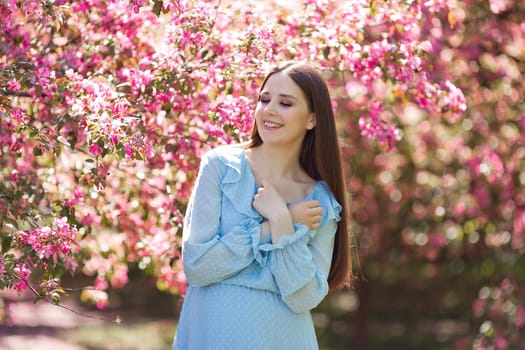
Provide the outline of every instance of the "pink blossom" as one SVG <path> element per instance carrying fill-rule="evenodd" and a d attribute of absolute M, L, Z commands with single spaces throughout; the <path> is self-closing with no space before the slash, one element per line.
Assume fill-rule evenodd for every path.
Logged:
<path fill-rule="evenodd" d="M 98 144 L 92 144 L 89 148 L 89 153 L 93 155 L 94 156 L 99 156 L 101 155 L 103 150 L 102 149 Z"/>
<path fill-rule="evenodd" d="M 489 0 L 489 3 L 490 9 L 494 14 L 498 14 L 505 11 L 511 4 L 510 0 Z"/>
<path fill-rule="evenodd" d="M 471 192 L 473 196 L 474 196 L 479 207 L 485 209 L 489 207 L 491 203 L 490 194 L 488 188 L 485 184 L 477 183 L 476 183 L 472 185 Z"/>
<path fill-rule="evenodd" d="M 20 123 L 26 122 L 26 124 L 30 120 L 28 116 L 26 116 L 22 110 L 18 108 L 16 108 L 11 110 L 11 114 L 14 120 Z"/>
<path fill-rule="evenodd" d="M 20 90 L 20 83 L 18 81 L 14 80 L 10 80 L 8 83 L 8 89 L 15 91 L 16 91 Z"/>
<path fill-rule="evenodd" d="M 119 100 L 110 106 L 113 114 L 116 118 L 125 116 L 128 111 L 130 105 L 123 100 Z"/>
<path fill-rule="evenodd" d="M 501 334 L 497 334 L 494 338 L 494 345 L 496 350 L 506 350 L 508 347 L 508 342 Z"/>
<path fill-rule="evenodd" d="M 100 297 L 96 299 L 95 306 L 99 309 L 103 309 L 108 305 L 109 301 L 106 293 L 106 297 Z"/>
<path fill-rule="evenodd" d="M 494 184 L 500 182 L 503 175 L 505 171 L 505 166 L 500 157 L 493 151 L 487 148 L 484 148 L 479 156 L 475 156 L 468 161 L 468 165 L 471 172 L 475 177 L 484 176 L 486 177 L 489 183 Z"/>
<path fill-rule="evenodd" d="M 183 295 L 186 293 L 187 285 L 186 277 L 182 269 L 180 259 L 177 263 L 177 270 L 173 269 L 170 265 L 165 265 L 160 268 L 160 274 L 158 278 L 161 282 L 165 284 L 166 288 L 171 290 L 175 288 L 177 293 Z"/>
<path fill-rule="evenodd" d="M 431 53 L 432 51 L 432 43 L 429 41 L 427 40 L 420 43 L 419 42 L 418 49 L 426 52 L 428 53 Z"/>
<path fill-rule="evenodd" d="M 186 277 L 182 269 L 179 269 L 175 274 L 175 287 L 176 285 L 178 291 L 181 295 L 185 295 L 186 294 L 187 286 L 187 282 Z"/>
<path fill-rule="evenodd" d="M 127 158 L 128 158 L 132 157 L 134 153 L 133 149 L 130 145 L 129 143 L 125 143 L 124 146 L 125 153 Z"/>
<path fill-rule="evenodd" d="M 16 235 L 19 243 L 30 247 L 35 255 L 40 259 L 51 260 L 55 266 L 59 259 L 64 260 L 68 268 L 76 264 L 72 262 L 73 256 L 69 254 L 72 252 L 72 242 L 76 239 L 77 229 L 71 227 L 67 222 L 67 218 L 54 218 L 52 227 L 47 226 L 43 227 L 39 227 L 30 231 L 19 231 Z"/>
<path fill-rule="evenodd" d="M 434 234 L 429 236 L 429 241 L 432 246 L 439 248 L 446 246 L 447 242 L 447 240 L 445 236 L 441 234 Z"/>
<path fill-rule="evenodd" d="M 371 138 L 376 138 L 382 144 L 386 144 L 389 150 L 392 149 L 395 142 L 401 140 L 401 135 L 399 129 L 392 125 L 387 125 L 385 121 L 381 119 L 382 107 L 376 100 L 370 104 L 368 117 L 364 115 L 359 118 L 359 126 L 361 130 L 361 135 Z"/>
<path fill-rule="evenodd" d="M 448 79 L 445 83 L 445 87 L 448 89 L 448 93 L 444 94 L 443 101 L 444 105 L 443 110 L 449 111 L 453 112 L 454 115 L 458 115 L 466 110 L 467 107 L 465 98 L 462 91 L 451 83 Z"/>
<path fill-rule="evenodd" d="M 89 301 L 95 304 L 95 306 L 99 309 L 103 309 L 107 306 L 109 302 L 107 293 L 104 291 L 100 290 L 88 289 L 84 289 L 82 292 L 81 299 L 85 301 Z"/>
<path fill-rule="evenodd" d="M 128 280 L 128 266 L 125 264 L 115 264 L 113 267 L 113 272 L 111 278 L 111 285 L 116 288 L 121 288 L 125 286 L 127 284 Z"/>
<path fill-rule="evenodd" d="M 223 14 L 218 14 L 216 20 L 216 28 L 220 31 L 226 30 L 230 25 L 231 23 L 231 17 Z"/>
<path fill-rule="evenodd" d="M 228 124 L 237 127 L 242 133 L 246 133 L 252 128 L 253 122 L 253 106 L 251 100 L 244 96 L 235 97 L 231 95 L 227 95 L 218 105 L 216 114 L 220 125 Z"/>
<path fill-rule="evenodd" d="M 152 144 L 148 144 L 147 146 L 146 144 L 145 151 L 146 159 L 150 159 L 154 157 L 155 155 L 155 150 Z"/>
<path fill-rule="evenodd" d="M 107 290 L 109 286 L 108 283 L 103 277 L 99 276 L 95 279 L 95 288 L 98 290 Z"/>
<path fill-rule="evenodd" d="M 17 293 L 20 293 L 27 289 L 30 285 L 28 278 L 31 273 L 31 271 L 30 267 L 25 264 L 17 264 L 14 268 L 13 270 L 17 276 L 17 279 L 13 287 Z"/>
<path fill-rule="evenodd" d="M 71 207 L 83 202 L 84 196 L 83 190 L 80 186 L 76 185 L 74 188 L 71 198 L 67 199 L 65 203 L 67 207 Z"/>
<path fill-rule="evenodd" d="M 449 3 L 449 1 L 447 0 L 425 0 L 423 3 L 424 6 L 428 8 L 429 11 L 434 12 L 439 12 L 441 9 L 446 8 L 448 7 Z"/>
<path fill-rule="evenodd" d="M 473 303 L 472 308 L 475 315 L 479 317 L 480 316 L 484 313 L 487 302 L 485 299 L 483 299 L 477 298 Z"/>
<path fill-rule="evenodd" d="M 144 6 L 146 2 L 146 0 L 130 0 L 130 4 L 129 7 L 132 8 L 135 13 L 138 13 L 140 8 Z"/>
<path fill-rule="evenodd" d="M 463 202 L 459 202 L 455 204 L 453 210 L 454 217 L 458 218 L 459 219 L 463 217 L 466 211 L 467 207 L 465 203 Z"/>

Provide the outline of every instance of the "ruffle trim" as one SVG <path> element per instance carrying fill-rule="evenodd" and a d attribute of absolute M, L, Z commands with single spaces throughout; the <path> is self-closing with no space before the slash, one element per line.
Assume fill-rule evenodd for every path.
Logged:
<path fill-rule="evenodd" d="M 339 222 L 341 220 L 341 216 L 342 206 L 338 203 L 336 199 L 329 189 L 327 184 L 323 181 L 321 181 L 322 188 L 323 186 L 323 190 L 317 198 L 320 203 L 326 202 L 328 203 L 326 213 L 323 213 L 323 222 L 320 224 L 322 225 L 327 221 L 325 220 L 330 220 L 335 219 L 336 222 Z"/>
<path fill-rule="evenodd" d="M 294 224 L 294 234 L 290 235 L 283 236 L 276 244 L 270 243 L 264 243 L 259 246 L 259 250 L 266 252 L 268 252 L 279 249 L 282 249 L 300 240 L 305 241 L 303 242 L 308 243 L 311 238 L 315 235 L 316 231 L 310 230 L 307 226 L 300 224 Z"/>
<path fill-rule="evenodd" d="M 225 172 L 221 184 L 221 189 L 224 195 L 232 204 L 236 211 L 258 221 L 262 221 L 262 216 L 253 208 L 252 204 L 253 198 L 245 195 L 246 187 L 253 188 L 254 192 L 256 185 L 253 177 L 247 176 L 243 176 L 242 171 L 247 171 L 250 169 L 244 169 L 246 166 L 243 154 L 244 150 L 243 148 L 236 148 L 230 146 L 229 148 L 221 147 L 217 149 L 217 155 L 225 166 Z"/>
<path fill-rule="evenodd" d="M 251 247 L 255 260 L 262 266 L 266 265 L 267 261 L 267 255 L 262 253 L 259 247 L 260 247 L 261 238 L 260 237 L 261 226 L 259 222 L 253 219 L 245 219 L 241 224 L 246 228 L 248 233 L 251 238 Z"/>

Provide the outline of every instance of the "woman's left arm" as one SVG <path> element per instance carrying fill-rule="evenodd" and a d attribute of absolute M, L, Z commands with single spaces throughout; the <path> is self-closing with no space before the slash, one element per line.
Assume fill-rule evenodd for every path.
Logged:
<path fill-rule="evenodd" d="M 330 268 L 334 245 L 335 233 L 337 229 L 337 219 L 333 217 L 326 220 L 309 241 L 308 227 L 295 224 L 295 233 L 283 238 L 276 244 L 265 244 L 259 249 L 269 251 L 267 265 L 273 275 L 282 299 L 293 312 L 300 313 L 309 311 L 318 305 L 327 295 L 329 288 L 327 280 Z"/>

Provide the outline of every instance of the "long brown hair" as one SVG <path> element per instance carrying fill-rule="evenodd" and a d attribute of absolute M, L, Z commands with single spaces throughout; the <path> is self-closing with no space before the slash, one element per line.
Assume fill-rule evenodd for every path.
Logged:
<path fill-rule="evenodd" d="M 265 78 L 260 88 L 261 92 L 269 77 L 280 72 L 291 78 L 302 90 L 308 103 L 309 111 L 315 113 L 316 119 L 316 124 L 314 128 L 307 131 L 302 144 L 300 156 L 300 164 L 310 177 L 316 180 L 322 180 L 326 183 L 336 199 L 342 205 L 341 219 L 338 225 L 335 237 L 335 242 L 328 280 L 330 290 L 337 290 L 349 283 L 352 275 L 352 266 L 349 243 L 348 218 L 348 208 L 345 193 L 345 184 L 334 114 L 327 84 L 318 71 L 310 65 L 303 63 L 288 63 L 271 71 Z M 254 147 L 262 144 L 263 142 L 257 130 L 258 126 L 254 125 L 248 147 Z"/>

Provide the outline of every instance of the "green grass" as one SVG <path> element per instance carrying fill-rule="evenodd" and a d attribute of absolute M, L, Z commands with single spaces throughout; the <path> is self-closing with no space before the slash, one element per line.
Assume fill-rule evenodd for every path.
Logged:
<path fill-rule="evenodd" d="M 127 324 L 109 324 L 90 326 L 83 326 L 70 330 L 64 332 L 61 336 L 63 339 L 85 347 L 90 350 L 163 350 L 170 349 L 176 329 L 175 322 L 168 320 L 164 321 L 160 320 L 151 321 L 145 320 Z"/>

